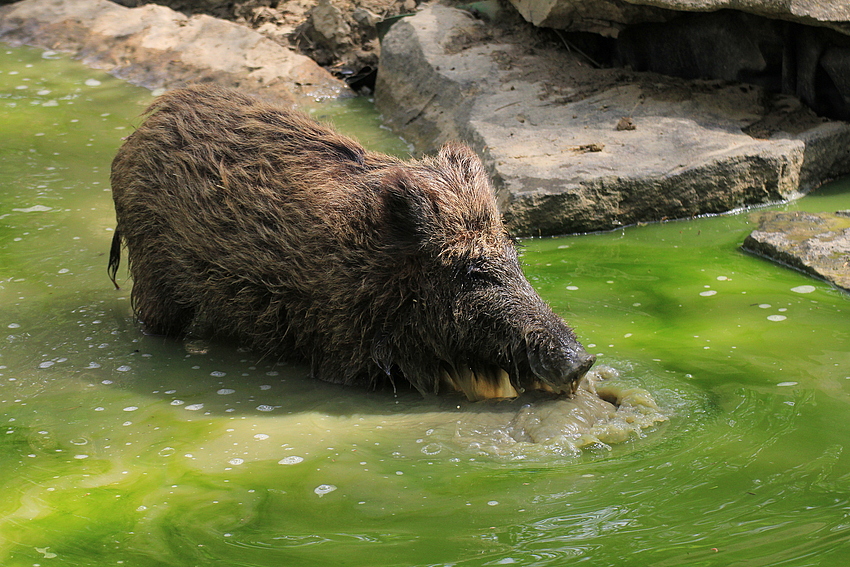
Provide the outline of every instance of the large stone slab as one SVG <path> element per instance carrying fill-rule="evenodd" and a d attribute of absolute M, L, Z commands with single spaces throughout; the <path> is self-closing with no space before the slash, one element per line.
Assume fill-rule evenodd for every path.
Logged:
<path fill-rule="evenodd" d="M 850 211 L 839 211 L 834 214 L 821 213 L 764 211 L 753 215 L 753 220 L 759 223 L 759 227 L 746 238 L 743 245 L 744 249 L 828 281 L 846 290 L 850 290 Z"/>
<path fill-rule="evenodd" d="M 87 64 L 139 85 L 151 88 L 170 88 L 190 83 L 211 81 L 260 93 L 271 98 L 291 101 L 298 97 L 334 97 L 348 92 L 344 85 L 310 59 L 281 46 L 246 27 L 205 15 L 186 16 L 167 7 L 151 4 L 135 8 L 127 8 L 106 0 L 25 0 L 0 7 L 0 41 L 16 44 L 24 44 L 69 52 Z"/>
<path fill-rule="evenodd" d="M 676 12 L 628 2 L 624 0 L 509 0 L 527 21 L 537 26 L 572 31 L 586 31 L 616 38 L 620 31 L 629 25 L 650 22 L 664 22 L 674 17 Z"/>
<path fill-rule="evenodd" d="M 733 9 L 770 18 L 826 27 L 850 34 L 850 4 L 845 0 L 597 0 L 510 0 L 527 21 L 539 26 L 575 31 L 588 31 L 614 37 L 624 28 L 630 25 L 642 23 L 664 21 L 673 17 L 679 12 L 712 12 L 724 9 Z"/>
<path fill-rule="evenodd" d="M 448 139 L 463 139 L 479 152 L 496 182 L 499 204 L 513 234 L 546 235 L 604 230 L 634 223 L 723 212 L 747 205 L 793 198 L 831 178 L 850 172 L 850 125 L 822 120 L 791 97 L 772 97 L 757 87 L 721 81 L 693 81 L 614 69 L 594 69 L 569 52 L 531 43 L 527 37 L 501 34 L 463 11 L 436 5 L 393 25 L 384 38 L 375 100 L 387 123 L 422 152 L 431 152 Z"/>

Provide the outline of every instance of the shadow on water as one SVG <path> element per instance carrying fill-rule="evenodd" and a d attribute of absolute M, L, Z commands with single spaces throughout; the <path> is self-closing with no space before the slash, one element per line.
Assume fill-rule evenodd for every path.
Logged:
<path fill-rule="evenodd" d="M 11 271 L 17 276 L 5 284 L 5 296 L 22 298 L 7 310 L 7 329 L 0 325 L 0 340 L 6 344 L 0 362 L 16 380 L 0 386 L 0 399 L 20 399 L 9 408 L 34 454 L 92 463 L 99 459 L 118 465 L 132 455 L 153 467 L 180 460 L 181 466 L 213 473 L 263 463 L 287 464 L 332 457 L 342 446 L 359 453 L 380 450 L 415 460 L 435 460 L 447 464 L 457 460 L 482 459 L 503 463 L 535 461 L 546 468 L 560 463 L 603 459 L 648 450 L 697 426 L 704 414 L 705 397 L 686 385 L 671 389 L 669 379 L 652 389 L 665 415 L 694 416 L 698 419 L 638 426 L 618 422 L 620 438 L 608 431 L 561 440 L 529 442 L 526 430 L 563 427 L 563 415 L 530 394 L 512 402 L 471 403 L 459 396 L 424 398 L 401 383 L 395 392 L 387 388 L 376 391 L 330 384 L 309 378 L 306 367 L 263 356 L 220 342 L 186 342 L 145 334 L 133 318 L 129 306 L 130 281 L 123 279 L 121 291 L 113 291 L 105 275 L 106 234 L 82 241 L 91 247 L 78 261 L 50 260 L 33 267 L 22 264 Z M 645 385 L 624 363 L 625 386 Z M 33 281 L 45 287 L 33 290 Z"/>
<path fill-rule="evenodd" d="M 603 381 L 612 400 L 621 392 L 631 395 L 632 406 L 644 412 L 627 422 L 607 418 L 600 398 L 583 391 L 575 403 L 543 394 L 527 392 L 515 400 L 470 402 L 458 393 L 424 397 L 404 383 L 375 390 L 332 384 L 310 378 L 308 367 L 251 352 L 223 341 L 179 340 L 146 334 L 129 312 L 127 293 L 124 289 L 106 300 L 99 290 L 51 298 L 38 310 L 31 303 L 7 332 L 4 359 L 15 371 L 18 397 L 36 399 L 42 404 L 72 396 L 77 400 L 73 412 L 118 420 L 142 411 L 180 421 L 222 423 L 226 421 L 261 420 L 267 428 L 297 436 L 296 429 L 308 431 L 327 421 L 326 433 L 346 435 L 360 427 L 394 430 L 400 438 L 432 436 L 457 449 L 500 456 L 521 454 L 529 444 L 540 443 L 533 451 L 538 456 L 576 454 L 577 446 L 602 445 L 605 440 L 621 443 L 656 428 L 652 424 L 664 422 L 670 407 L 658 410 L 637 380 L 624 380 L 611 376 Z M 592 419 L 611 421 L 606 432 L 594 431 Z M 563 421 L 570 410 L 585 422 Z M 570 443 L 556 442 L 559 435 L 572 435 Z M 51 330 L 58 327 L 66 330 L 58 340 Z M 312 423 L 306 427 L 300 421 L 305 418 Z M 618 416 L 629 408 L 620 407 Z"/>

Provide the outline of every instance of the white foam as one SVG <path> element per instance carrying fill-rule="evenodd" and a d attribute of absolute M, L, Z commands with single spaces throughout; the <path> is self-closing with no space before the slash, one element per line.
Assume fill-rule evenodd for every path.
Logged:
<path fill-rule="evenodd" d="M 811 293 L 816 290 L 815 286 L 809 285 L 801 285 L 803 286 L 798 286 L 790 289 L 792 292 L 804 294 Z"/>
<path fill-rule="evenodd" d="M 322 484 L 314 489 L 314 493 L 321 497 L 338 489 L 336 486 L 331 484 Z"/>

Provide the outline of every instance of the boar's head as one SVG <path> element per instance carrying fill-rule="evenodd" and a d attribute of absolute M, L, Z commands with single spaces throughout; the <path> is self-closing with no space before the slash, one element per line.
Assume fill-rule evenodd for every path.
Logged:
<path fill-rule="evenodd" d="M 522 273 L 515 246 L 503 226 L 490 180 L 477 156 L 464 145 L 447 144 L 435 158 L 425 158 L 416 166 L 388 170 L 382 179 L 387 203 L 386 223 L 396 250 L 389 256 L 405 258 L 394 267 L 401 305 L 381 323 L 372 348 L 372 359 L 391 377 L 400 373 L 421 392 L 435 392 L 446 389 L 463 391 L 470 400 L 513 397 L 530 388 L 571 395 L 596 358 L 583 349 L 571 328 L 541 299 Z"/>

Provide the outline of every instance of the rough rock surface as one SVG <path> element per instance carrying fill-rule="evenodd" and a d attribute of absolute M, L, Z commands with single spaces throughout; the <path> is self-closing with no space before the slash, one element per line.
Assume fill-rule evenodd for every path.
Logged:
<path fill-rule="evenodd" d="M 764 211 L 754 214 L 752 219 L 759 223 L 759 228 L 751 233 L 746 239 L 743 245 L 744 249 L 826 280 L 846 290 L 850 290 L 850 211 L 839 211 L 834 214 L 820 213 Z"/>
<path fill-rule="evenodd" d="M 476 148 L 495 179 L 500 206 L 514 235 L 542 235 L 604 230 L 635 223 L 726 211 L 747 205 L 788 199 L 850 171 L 850 124 L 821 120 L 792 97 L 771 96 L 758 87 L 723 81 L 692 81 L 614 69 L 594 69 L 569 50 L 536 44 L 520 32 L 509 35 L 461 10 L 436 5 L 396 22 L 384 37 L 375 100 L 387 123 L 422 152 L 429 152 L 448 139 L 462 139 Z"/>
<path fill-rule="evenodd" d="M 621 30 L 629 25 L 650 22 L 664 22 L 674 17 L 677 13 L 649 6 L 636 5 L 625 0 L 510 0 L 524 18 L 531 23 L 537 26 L 574 31 L 587 31 L 615 38 Z"/>
<path fill-rule="evenodd" d="M 129 8 L 151 3 L 162 4 L 188 15 L 205 14 L 236 22 L 251 28 L 279 44 L 309 57 L 338 76 L 347 80 L 355 89 L 375 84 L 370 72 L 377 67 L 379 52 L 376 24 L 383 19 L 415 10 L 417 0 L 112 0 Z"/>
<path fill-rule="evenodd" d="M 0 7 L 0 41 L 16 44 L 25 44 L 70 52 L 87 64 L 107 71 L 132 83 L 151 88 L 170 88 L 193 82 L 211 81 L 259 93 L 269 98 L 292 101 L 302 97 L 334 97 L 349 92 L 344 85 L 306 56 L 297 54 L 243 26 L 205 15 L 186 16 L 167 7 L 152 4 L 134 8 L 127 8 L 106 0 L 25 0 Z"/>
<path fill-rule="evenodd" d="M 626 26 L 639 23 L 665 21 L 675 16 L 677 12 L 711 12 L 724 9 L 733 9 L 770 18 L 796 22 L 808 25 L 820 25 L 850 34 L 850 5 L 844 0 L 597 0 L 510 0 L 527 20 L 535 25 L 574 31 L 590 31 L 614 37 Z"/>

